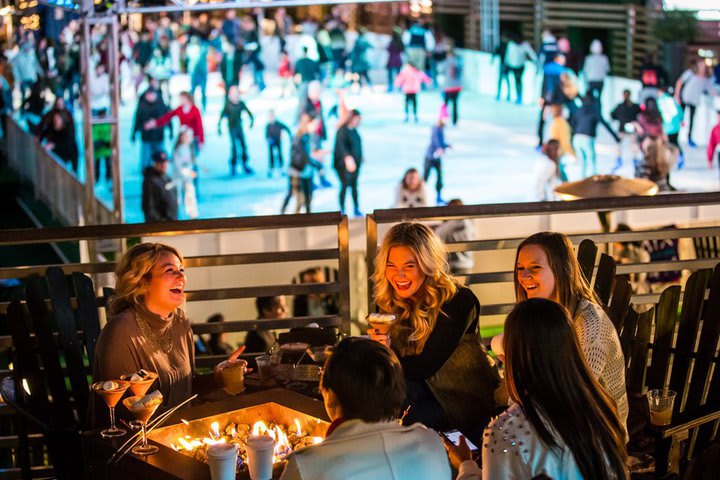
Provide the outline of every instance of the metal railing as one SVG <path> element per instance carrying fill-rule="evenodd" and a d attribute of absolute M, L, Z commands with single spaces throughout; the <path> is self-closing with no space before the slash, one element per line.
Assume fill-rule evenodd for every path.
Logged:
<path fill-rule="evenodd" d="M 550 216 L 555 215 L 600 211 L 609 212 L 632 210 L 686 207 L 715 206 L 720 202 L 720 192 L 708 193 L 663 195 L 652 197 L 633 197 L 577 200 L 570 202 L 549 202 L 459 206 L 451 207 L 433 207 L 410 209 L 377 210 L 366 218 L 367 242 L 368 299 L 368 311 L 373 311 L 372 286 L 372 274 L 379 241 L 378 234 L 379 226 L 387 226 L 404 221 L 435 222 L 464 218 L 487 219 L 510 217 L 542 218 L 548 230 L 552 224 Z M 587 238 L 598 244 L 720 236 L 720 226 L 642 230 L 626 232 L 584 233 L 567 234 L 575 246 Z M 505 286 L 504 295 L 481 295 L 482 315 L 502 315 L 508 313 L 514 305 L 513 301 L 501 301 L 497 298 L 514 298 L 512 288 L 514 269 L 511 260 L 500 269 L 494 268 L 459 276 L 460 280 L 470 286 Z M 625 264 L 618 264 L 616 274 L 646 273 L 711 268 L 718 262 L 717 258 L 697 258 L 691 259 Z M 447 244 L 449 252 L 496 252 L 514 250 L 525 237 L 500 237 Z M 633 295 L 632 301 L 637 304 L 657 303 L 660 294 Z"/>
<path fill-rule="evenodd" d="M 171 237 L 214 234 L 224 232 L 252 232 L 264 230 L 315 229 L 322 227 L 335 227 L 337 239 L 335 248 L 265 251 L 259 252 L 225 253 L 185 257 L 184 262 L 185 269 L 228 267 L 244 265 L 284 265 L 300 262 L 323 260 L 337 262 L 338 277 L 336 281 L 329 281 L 322 283 L 300 284 L 293 283 L 249 286 L 247 281 L 238 279 L 237 284 L 215 288 L 187 291 L 187 302 L 219 301 L 252 298 L 261 296 L 324 294 L 333 294 L 339 297 L 339 315 L 311 318 L 306 317 L 284 319 L 281 325 L 272 328 L 289 328 L 306 325 L 311 322 L 329 326 L 336 326 L 346 333 L 350 331 L 349 284 L 348 219 L 339 213 L 320 213 L 316 214 L 183 221 L 163 223 L 111 225 L 38 229 L 5 230 L 0 232 L 0 246 L 126 239 L 141 238 L 151 241 L 168 241 Z M 115 262 L 99 258 L 87 263 L 58 264 L 66 274 L 80 272 L 91 275 L 114 272 Z M 258 321 L 254 319 L 231 319 L 223 324 L 194 326 L 195 333 L 208 333 L 217 331 L 238 332 L 252 330 Z M 0 278 L 24 278 L 34 274 L 43 274 L 51 265 L 24 266 L 0 268 Z M 10 345 L 11 339 L 7 336 L 0 336 L 0 345 Z M 104 307 L 105 297 L 97 296 L 98 308 Z M 4 314 L 9 303 L 0 303 L 0 314 Z M 288 279 L 292 278 L 296 272 L 288 274 Z M 103 286 L 96 283 L 97 288 Z"/>
<path fill-rule="evenodd" d="M 96 205 L 97 222 L 83 218 L 83 209 L 85 190 L 85 185 L 54 155 L 46 150 L 34 136 L 22 128 L 13 117 L 7 116 L 7 132 L 6 136 L 8 161 L 10 167 L 14 169 L 22 179 L 33 186 L 35 197 L 46 205 L 60 222 L 67 225 L 75 226 L 87 223 L 113 223 L 113 213 L 99 199 L 95 199 Z"/>

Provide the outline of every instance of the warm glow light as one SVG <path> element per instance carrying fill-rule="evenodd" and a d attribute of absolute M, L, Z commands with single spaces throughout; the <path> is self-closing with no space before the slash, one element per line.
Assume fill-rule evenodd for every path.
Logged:
<path fill-rule="evenodd" d="M 213 422 L 211 425 L 211 433 L 214 434 L 215 438 L 220 438 L 221 436 L 219 430 L 219 423 L 217 422 Z"/>
<path fill-rule="evenodd" d="M 302 436 L 302 431 L 299 419 L 296 418 L 294 421 L 297 429 L 297 434 L 298 436 Z"/>
<path fill-rule="evenodd" d="M 22 384 L 23 388 L 28 395 L 31 395 L 30 389 L 28 384 L 27 379 L 23 378 L 22 380 Z"/>
<path fill-rule="evenodd" d="M 263 421 L 257 421 L 253 426 L 252 431 L 252 435 L 259 435 L 263 434 L 269 430 Z"/>
<path fill-rule="evenodd" d="M 184 423 L 184 424 L 189 426 L 190 424 L 187 420 L 183 419 L 181 419 L 181 422 Z"/>

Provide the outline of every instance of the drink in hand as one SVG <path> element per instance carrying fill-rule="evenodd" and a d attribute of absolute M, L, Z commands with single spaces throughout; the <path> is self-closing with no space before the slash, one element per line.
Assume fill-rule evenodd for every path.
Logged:
<path fill-rule="evenodd" d="M 379 334 L 387 335 L 396 319 L 395 315 L 377 313 L 373 313 L 368 315 L 367 320 L 372 327 L 377 330 Z"/>

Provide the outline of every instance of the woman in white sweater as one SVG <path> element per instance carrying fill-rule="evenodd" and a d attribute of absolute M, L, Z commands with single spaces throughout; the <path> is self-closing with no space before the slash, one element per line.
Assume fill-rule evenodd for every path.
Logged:
<path fill-rule="evenodd" d="M 571 243 L 564 234 L 552 232 L 540 232 L 525 239 L 518 247 L 516 257 L 516 274 L 514 279 L 517 301 L 521 302 L 530 298 L 541 298 L 554 300 L 567 309 L 572 319 L 586 363 L 600 384 L 616 403 L 621 423 L 625 429 L 629 409 L 625 380 L 625 364 L 618 335 L 611 321 L 600 305 L 601 303 L 583 276 Z M 502 345 L 502 340 L 495 338 L 492 345 Z"/>
<path fill-rule="evenodd" d="M 446 442 L 451 461 L 459 471 L 458 480 L 495 479 L 529 479 L 542 475 L 555 479 L 628 479 L 626 467 L 625 433 L 617 414 L 615 403 L 601 387 L 584 361 L 580 345 L 567 310 L 556 302 L 540 298 L 520 302 L 507 317 L 504 342 L 507 386 L 514 404 L 492 422 L 485 431 L 482 446 L 482 470 L 472 459 L 463 438 L 458 446 Z"/>

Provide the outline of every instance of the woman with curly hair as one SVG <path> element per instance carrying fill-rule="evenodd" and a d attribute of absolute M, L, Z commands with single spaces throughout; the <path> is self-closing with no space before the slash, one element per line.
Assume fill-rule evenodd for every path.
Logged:
<path fill-rule="evenodd" d="M 193 390 L 194 376 L 194 343 L 190 320 L 182 307 L 185 301 L 186 277 L 181 254 L 173 247 L 157 243 L 142 243 L 132 247 L 118 262 L 115 273 L 116 279 L 115 295 L 111 299 L 109 305 L 109 320 L 99 336 L 95 352 L 94 377 L 97 381 L 114 379 L 143 369 L 158 373 L 157 383 L 153 386 L 163 394 L 165 408 L 169 408 L 187 399 Z M 206 376 L 195 384 L 195 391 L 216 387 L 211 376 Z"/>
<path fill-rule="evenodd" d="M 407 383 L 407 399 L 410 409 L 405 420 L 406 424 L 420 422 L 431 428 L 442 430 L 449 428 L 471 428 L 481 422 L 483 427 L 495 411 L 494 391 L 499 383 L 497 372 L 482 345 L 478 331 L 480 307 L 479 302 L 471 290 L 460 285 L 448 274 L 447 252 L 441 240 L 426 226 L 416 223 L 401 223 L 393 227 L 386 235 L 375 260 L 374 285 L 374 299 L 380 311 L 394 315 L 396 320 L 387 336 L 374 329 L 369 330 L 371 337 L 391 347 L 399 357 Z"/>

